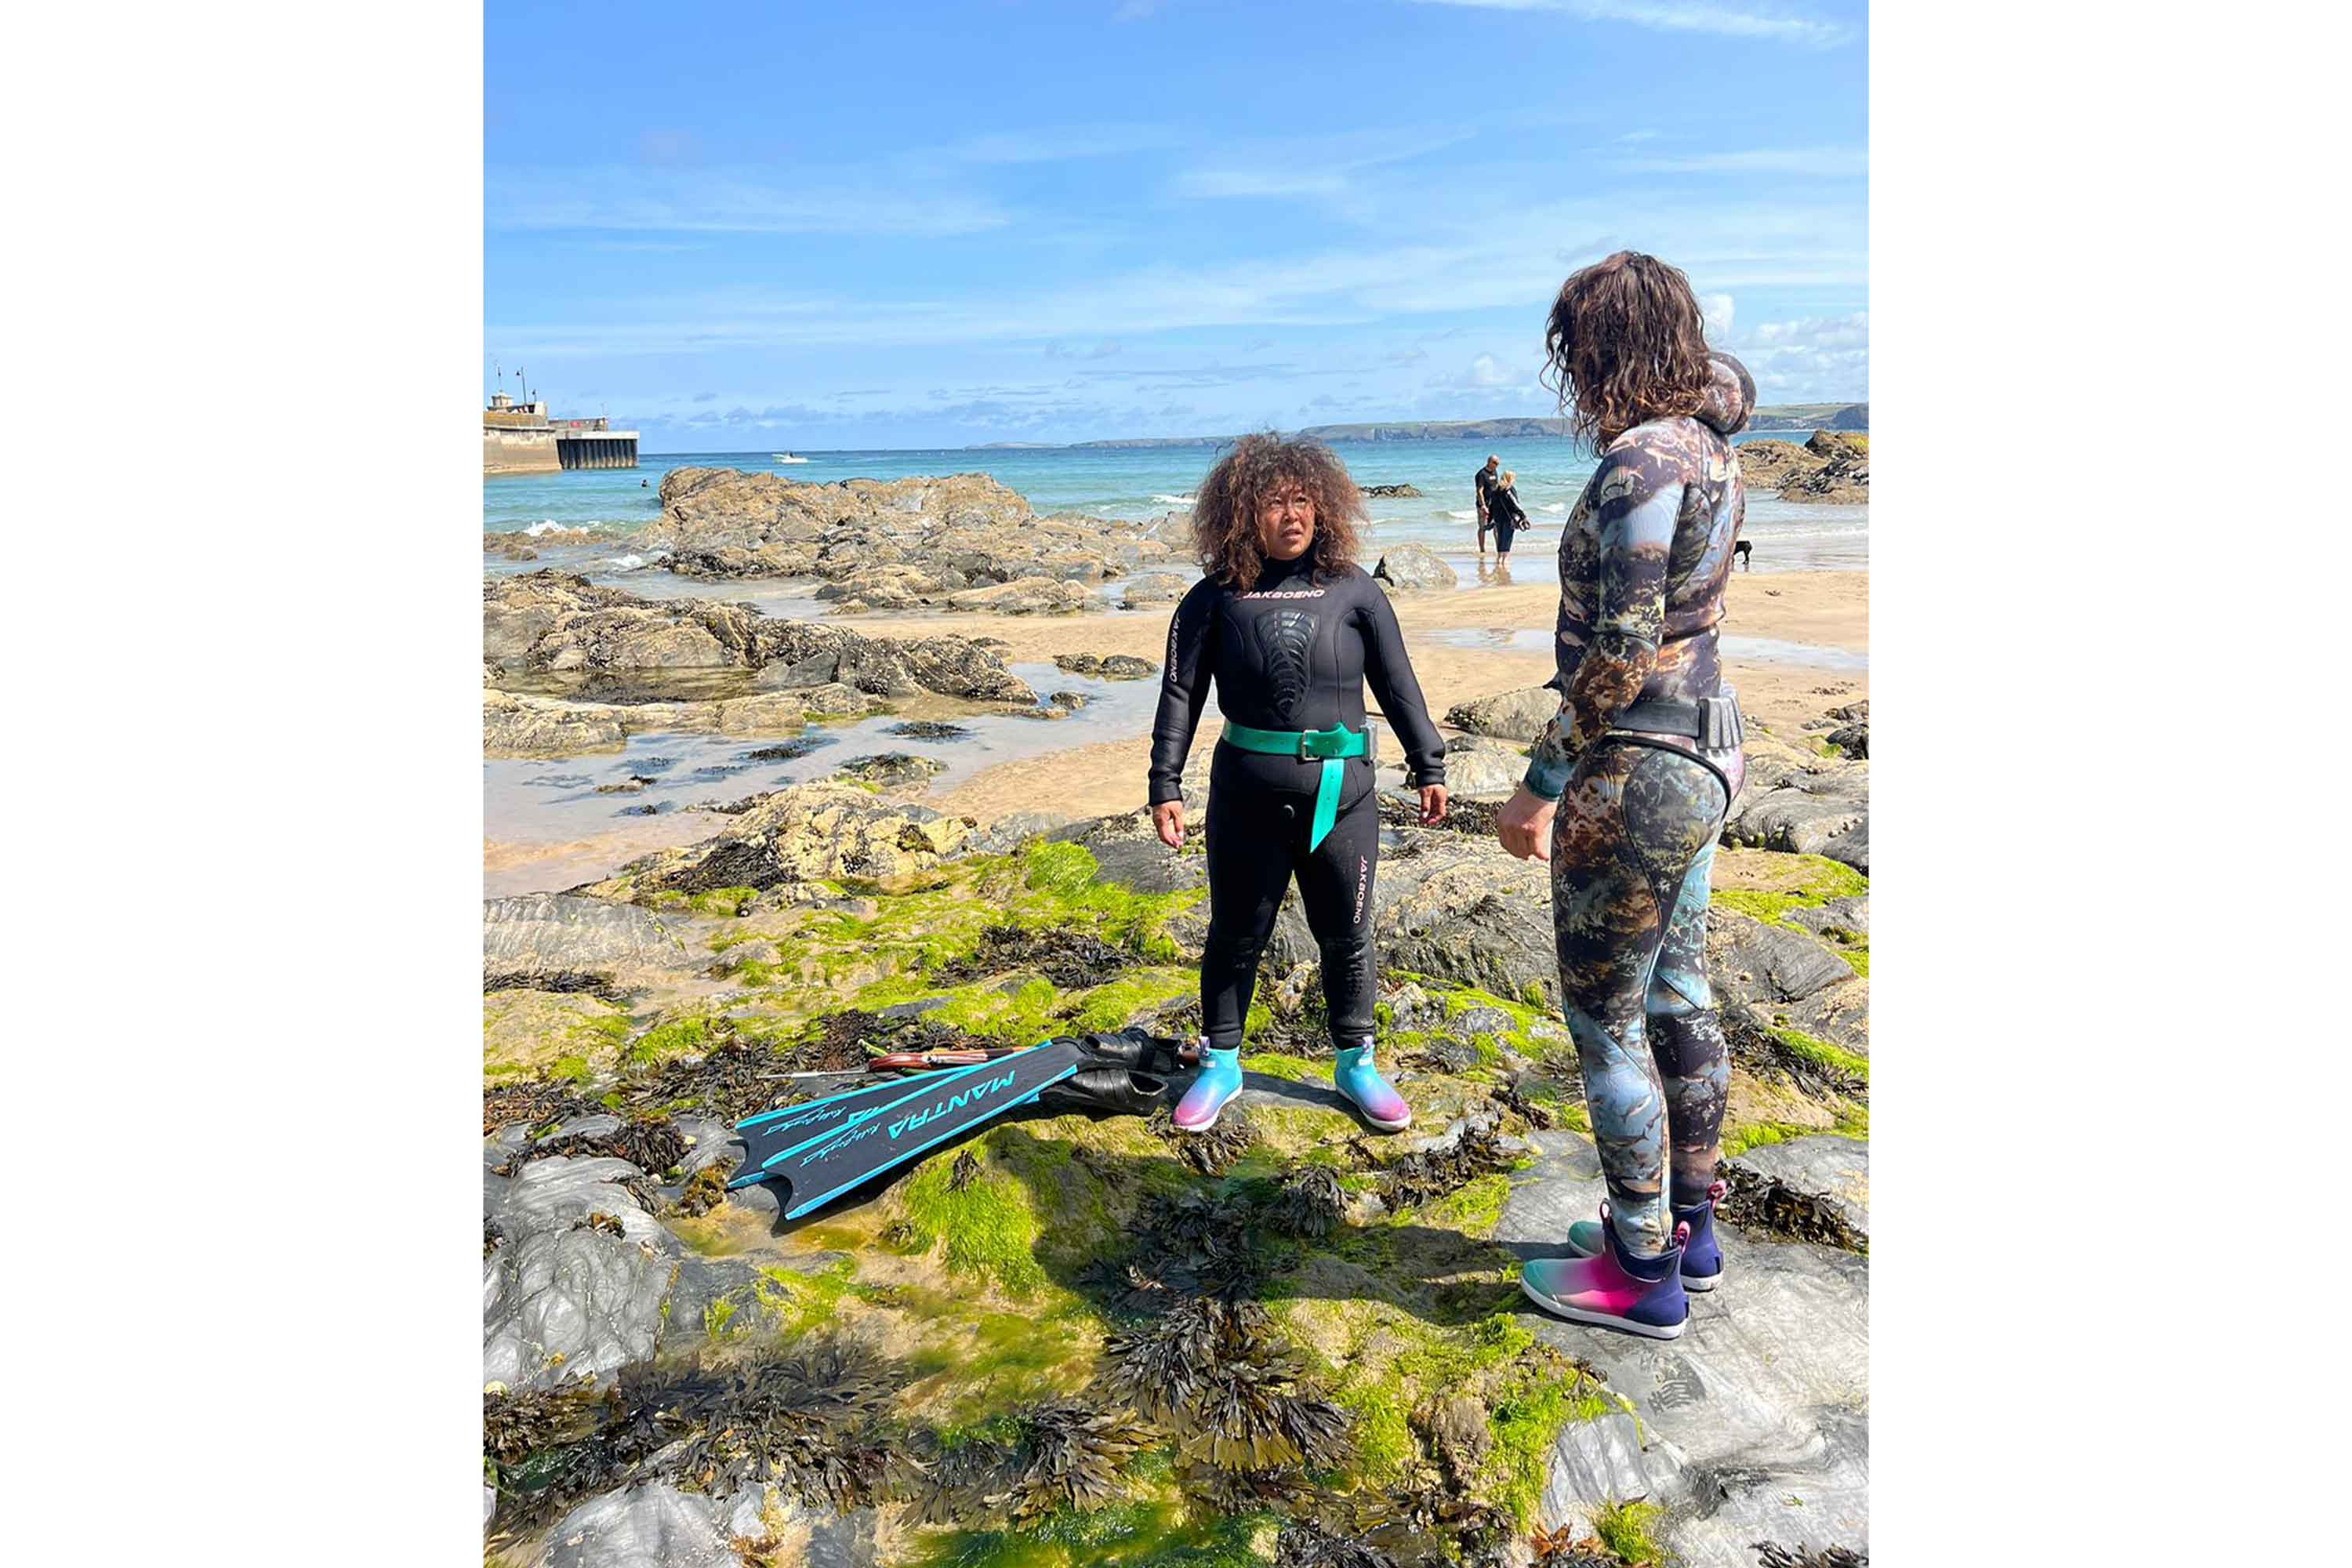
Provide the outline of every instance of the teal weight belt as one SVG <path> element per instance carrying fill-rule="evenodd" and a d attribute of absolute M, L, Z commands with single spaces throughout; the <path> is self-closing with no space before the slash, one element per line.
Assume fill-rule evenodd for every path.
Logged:
<path fill-rule="evenodd" d="M 1342 787 L 1345 760 L 1371 754 L 1371 734 L 1369 727 L 1360 732 L 1338 724 L 1327 731 L 1297 731 L 1259 730 L 1227 721 L 1223 727 L 1223 740 L 1239 749 L 1257 753 L 1287 756 L 1302 761 L 1323 760 L 1310 833 L 1309 851 L 1318 847 L 1335 823 Z"/>

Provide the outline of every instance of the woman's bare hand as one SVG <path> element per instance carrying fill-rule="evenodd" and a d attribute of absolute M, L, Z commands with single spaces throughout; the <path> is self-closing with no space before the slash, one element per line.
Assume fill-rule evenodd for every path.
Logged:
<path fill-rule="evenodd" d="M 1184 808 L 1181 799 L 1161 804 L 1151 808 L 1154 825 L 1160 839 L 1171 849 L 1181 849 L 1185 837 Z"/>
<path fill-rule="evenodd" d="M 1448 792 L 1444 784 L 1422 785 L 1419 790 L 1421 814 L 1420 820 L 1423 826 L 1433 826 L 1443 821 L 1447 814 Z"/>
<path fill-rule="evenodd" d="M 1551 829 L 1558 803 L 1546 800 L 1522 785 L 1497 813 L 1496 833 L 1499 842 L 1514 858 L 1549 861 Z"/>

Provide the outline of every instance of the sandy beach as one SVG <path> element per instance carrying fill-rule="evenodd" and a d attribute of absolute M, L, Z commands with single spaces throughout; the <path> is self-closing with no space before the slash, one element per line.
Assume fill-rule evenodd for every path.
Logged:
<path fill-rule="evenodd" d="M 1857 700 L 1868 695 L 1868 574 L 1850 572 L 1734 575 L 1725 636 L 1820 651 L 1821 663 L 1726 655 L 1745 710 L 1767 726 L 1790 731 L 1820 713 L 1827 700 Z M 1394 603 L 1433 718 L 1459 702 L 1545 681 L 1554 669 L 1549 645 L 1558 591 L 1548 583 L 1464 593 L 1401 597 Z M 1047 809 L 1076 817 L 1141 806 L 1150 747 L 1148 731 L 1120 736 L 1087 736 L 1068 750 L 989 768 L 929 804 L 985 821 L 1013 811 Z M 1001 637 L 1013 646 L 1013 659 L 1027 660 L 1081 651 L 1132 654 L 1158 660 L 1168 630 L 1166 615 L 1128 614 L 1043 621 L 974 616 L 929 618 L 891 627 Z M 1470 642 L 1445 634 L 1491 633 L 1515 638 L 1507 643 Z M 1204 722 L 1196 747 L 1214 744 L 1214 728 Z"/>

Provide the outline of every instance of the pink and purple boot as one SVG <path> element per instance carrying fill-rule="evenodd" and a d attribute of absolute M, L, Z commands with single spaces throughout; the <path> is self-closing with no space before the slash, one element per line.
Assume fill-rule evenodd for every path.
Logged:
<path fill-rule="evenodd" d="M 1570 1321 L 1615 1328 L 1653 1338 L 1674 1339 L 1682 1335 L 1690 1311 L 1679 1267 L 1690 1232 L 1687 1224 L 1678 1224 L 1669 1250 L 1656 1258 L 1636 1258 L 1628 1254 L 1603 1205 L 1601 1226 L 1608 1246 L 1592 1258 L 1537 1259 L 1524 1265 L 1521 1281 L 1523 1293 L 1545 1310 Z"/>
<path fill-rule="evenodd" d="M 1722 1279 L 1724 1268 L 1722 1253 L 1712 1225 L 1715 1206 L 1727 1191 L 1727 1184 L 1719 1179 L 1711 1184 L 1703 1202 L 1693 1205 L 1674 1205 L 1670 1210 L 1673 1219 L 1687 1226 L 1690 1237 L 1685 1247 L 1680 1270 L 1685 1291 L 1702 1293 L 1715 1289 Z M 1580 1221 L 1571 1226 L 1566 1242 L 1570 1253 L 1578 1258 L 1593 1258 L 1605 1249 L 1604 1222 Z"/>
<path fill-rule="evenodd" d="M 1333 1079 L 1338 1090 L 1359 1109 L 1371 1125 L 1383 1131 L 1398 1131 L 1411 1125 L 1412 1112 L 1394 1087 L 1382 1076 L 1375 1065 L 1371 1042 L 1368 1040 L 1358 1046 L 1338 1047 Z"/>

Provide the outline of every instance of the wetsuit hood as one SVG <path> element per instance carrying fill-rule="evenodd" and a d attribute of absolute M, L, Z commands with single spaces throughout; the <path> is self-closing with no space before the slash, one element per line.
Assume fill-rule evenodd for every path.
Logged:
<path fill-rule="evenodd" d="M 1751 375 L 1737 359 L 1717 352 L 1710 354 L 1711 381 L 1696 417 L 1727 437 L 1745 428 L 1756 405 L 1756 389 Z"/>

